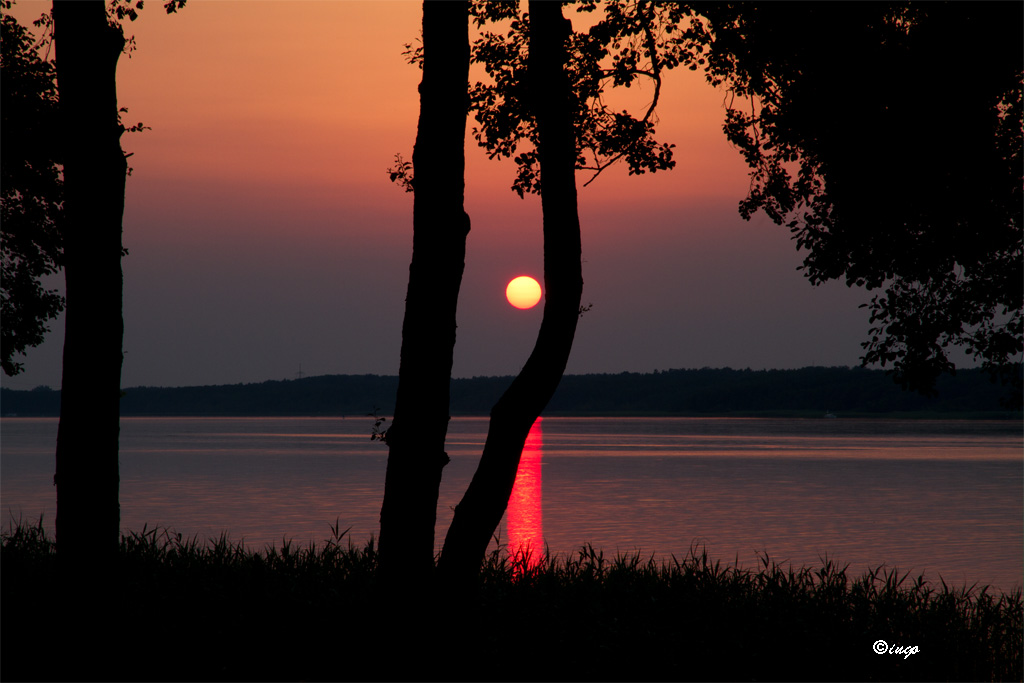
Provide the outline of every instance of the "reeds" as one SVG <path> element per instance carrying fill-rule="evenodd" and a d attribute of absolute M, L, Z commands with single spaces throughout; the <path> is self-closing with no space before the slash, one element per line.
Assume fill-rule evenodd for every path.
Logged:
<path fill-rule="evenodd" d="M 3 679 L 242 679 L 707 680 L 1022 680 L 1022 592 L 992 593 L 986 588 L 937 586 L 883 566 L 853 578 L 846 567 L 826 558 L 816 568 L 783 567 L 764 553 L 755 569 L 714 561 L 701 546 L 667 562 L 639 553 L 608 556 L 588 545 L 567 556 L 531 556 L 499 548 L 486 559 L 470 597 L 452 600 L 440 592 L 407 604 L 397 603 L 378 579 L 374 541 L 356 546 L 336 521 L 325 544 L 298 546 L 286 540 L 278 546 L 253 551 L 223 535 L 208 542 L 149 527 L 122 537 L 116 594 L 108 598 L 113 621 L 96 621 L 94 627 L 109 629 L 109 656 L 102 670 L 85 671 L 53 654 L 61 650 L 59 623 L 82 615 L 68 615 L 53 584 L 59 580 L 54 544 L 39 526 L 11 525 L 2 539 Z M 878 641 L 886 641 L 885 654 L 876 654 Z"/>

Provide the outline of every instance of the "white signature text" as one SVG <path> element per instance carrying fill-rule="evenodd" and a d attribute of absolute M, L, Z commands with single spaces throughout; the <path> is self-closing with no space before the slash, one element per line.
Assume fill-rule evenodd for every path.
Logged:
<path fill-rule="evenodd" d="M 904 659 L 908 658 L 912 655 L 920 652 L 919 646 L 902 646 L 890 645 L 884 640 L 879 639 L 874 642 L 872 648 L 876 654 L 891 654 L 904 655 Z"/>

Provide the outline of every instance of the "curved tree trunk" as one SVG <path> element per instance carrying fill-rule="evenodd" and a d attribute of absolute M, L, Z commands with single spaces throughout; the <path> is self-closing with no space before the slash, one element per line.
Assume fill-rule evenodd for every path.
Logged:
<path fill-rule="evenodd" d="M 571 115 L 572 89 L 563 69 L 566 59 L 565 41 L 571 31 L 571 23 L 561 15 L 561 3 L 531 0 L 528 74 L 532 108 L 538 125 L 544 243 L 545 308 L 542 323 L 533 352 L 519 375 L 491 411 L 489 431 L 478 468 L 467 491 L 457 508 L 448 532 L 438 567 L 445 580 L 455 585 L 463 585 L 477 574 L 488 544 L 507 506 L 525 441 L 531 427 L 557 388 L 569 357 L 578 319 L 582 291 L 581 242 L 575 181 L 576 141 Z"/>
<path fill-rule="evenodd" d="M 55 46 L 64 166 L 64 266 L 66 281 L 66 308 L 60 417 L 56 454 L 57 518 L 57 547 L 63 561 L 102 575 L 102 566 L 117 557 L 120 529 L 118 452 L 119 444 L 119 410 L 123 330 L 122 307 L 122 225 L 127 164 L 119 142 L 123 129 L 119 122 L 116 89 L 116 66 L 125 41 L 120 29 L 108 24 L 103 0 L 77 1 L 54 1 Z"/>
<path fill-rule="evenodd" d="M 464 268 L 466 240 L 471 225 L 464 209 L 465 130 L 468 107 L 469 40 L 467 2 L 429 2 L 423 4 L 423 77 L 420 87 L 420 114 L 414 152 L 414 244 L 404 319 L 399 381 L 393 425 L 385 432 L 389 451 L 379 542 L 380 562 L 386 577 L 390 575 L 417 582 L 431 578 L 434 567 L 434 532 L 437 500 L 442 471 L 448 460 L 444 447 L 449 419 L 450 378 L 456 334 L 456 308 Z"/>

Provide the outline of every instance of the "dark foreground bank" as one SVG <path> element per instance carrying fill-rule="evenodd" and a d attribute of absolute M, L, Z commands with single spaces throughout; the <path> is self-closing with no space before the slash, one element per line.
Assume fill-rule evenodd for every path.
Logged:
<path fill-rule="evenodd" d="M 112 600 L 82 614 L 60 589 L 54 547 L 41 528 L 24 526 L 5 532 L 2 545 L 2 680 L 765 680 L 1022 680 L 1022 604 L 1020 590 L 1009 595 L 933 586 L 893 572 L 879 571 L 854 579 L 829 561 L 814 569 L 785 569 L 765 559 L 760 571 L 745 571 L 711 562 L 699 551 L 666 565 L 639 556 L 607 558 L 590 547 L 531 569 L 499 552 L 489 558 L 476 589 L 462 600 L 420 595 L 415 603 L 397 599 L 378 585 L 374 546 L 354 547 L 341 534 L 319 547 L 283 547 L 256 553 L 223 539 L 207 544 L 153 531 L 123 537 Z"/>

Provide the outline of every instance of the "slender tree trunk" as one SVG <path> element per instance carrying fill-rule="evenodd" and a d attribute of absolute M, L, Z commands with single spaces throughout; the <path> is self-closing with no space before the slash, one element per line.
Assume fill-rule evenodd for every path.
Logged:
<path fill-rule="evenodd" d="M 379 543 L 381 565 L 383 572 L 422 582 L 432 577 L 434 566 L 434 532 L 438 494 L 442 470 L 449 460 L 444 448 L 449 418 L 449 391 L 456 332 L 456 313 L 470 222 L 464 210 L 465 129 L 469 103 L 468 92 L 469 55 L 467 2 L 423 2 L 423 78 L 419 88 L 421 106 L 414 152 L 414 228 L 413 253 L 406 301 L 398 388 L 394 419 L 385 436 L 389 450 Z"/>
<path fill-rule="evenodd" d="M 66 303 L 61 408 L 56 450 L 57 548 L 61 572 L 57 587 L 62 612 L 54 617 L 53 643 L 60 658 L 69 664 L 68 670 L 104 679 L 111 659 L 109 633 L 97 621 L 97 614 L 115 612 L 116 563 L 120 528 L 119 489 L 119 410 L 123 331 L 122 308 L 122 224 L 127 164 L 121 148 L 116 91 L 116 66 L 125 41 L 119 28 L 108 26 L 103 0 L 73 1 L 54 1 L 54 34 L 56 50 L 61 143 L 64 163 L 64 266 L 66 282 Z"/>
<path fill-rule="evenodd" d="M 58 550 L 64 561 L 102 571 L 102 566 L 116 557 L 120 531 L 118 450 L 119 444 L 119 409 L 123 330 L 122 307 L 122 224 L 127 164 L 119 142 L 123 127 L 119 124 L 116 90 L 116 66 L 125 41 L 119 28 L 108 25 L 103 0 L 73 1 L 54 1 L 55 40 L 64 165 L 65 222 L 64 227 L 64 267 L 66 279 L 66 306 L 61 405 L 56 454 L 57 518 L 56 522 Z"/>
<path fill-rule="evenodd" d="M 571 113 L 572 88 L 563 69 L 566 59 L 565 42 L 571 31 L 571 23 L 562 16 L 560 3 L 531 0 L 528 75 L 532 109 L 538 125 L 544 243 L 545 310 L 536 344 L 524 368 L 492 410 L 489 431 L 478 468 L 467 491 L 457 508 L 447 535 L 438 569 L 451 585 L 464 585 L 477 574 L 488 544 L 507 506 L 525 441 L 531 427 L 556 390 L 569 357 L 578 319 L 582 291 L 581 242 L 575 181 L 576 142 Z"/>

